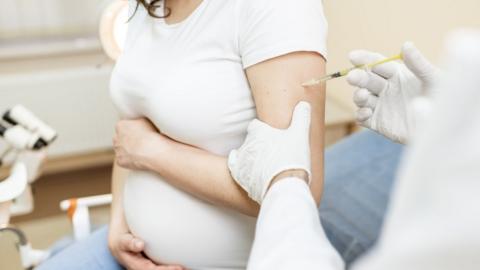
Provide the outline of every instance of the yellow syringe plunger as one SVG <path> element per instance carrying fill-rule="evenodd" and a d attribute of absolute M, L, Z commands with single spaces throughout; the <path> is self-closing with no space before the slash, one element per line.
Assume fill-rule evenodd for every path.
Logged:
<path fill-rule="evenodd" d="M 399 54 L 394 56 L 369 64 L 362 65 L 356 66 L 341 70 L 337 72 L 329 74 L 321 78 L 316 79 L 312 79 L 302 84 L 305 87 L 317 85 L 321 83 L 325 82 L 329 80 L 345 76 L 350 72 L 353 70 L 358 69 L 370 69 L 376 66 L 389 62 L 403 59 L 403 54 Z"/>

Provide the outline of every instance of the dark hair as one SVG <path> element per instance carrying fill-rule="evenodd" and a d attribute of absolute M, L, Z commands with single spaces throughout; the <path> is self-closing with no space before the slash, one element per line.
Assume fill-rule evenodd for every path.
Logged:
<path fill-rule="evenodd" d="M 140 5 L 142 5 L 147 11 L 150 16 L 156 18 L 165 18 L 169 16 L 170 14 L 170 9 L 166 8 L 165 9 L 166 13 L 162 16 L 160 16 L 155 13 L 156 9 L 161 7 L 161 6 L 157 4 L 163 0 L 153 0 L 149 1 L 145 0 L 136 0 L 137 2 L 137 4 L 134 12 L 132 16 L 136 13 Z"/>

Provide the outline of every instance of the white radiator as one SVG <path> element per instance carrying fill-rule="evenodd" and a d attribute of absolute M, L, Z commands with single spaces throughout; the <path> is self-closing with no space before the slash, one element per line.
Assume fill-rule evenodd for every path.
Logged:
<path fill-rule="evenodd" d="M 108 88 L 111 66 L 97 68 L 92 65 L 55 70 L 41 71 L 26 73 L 0 74 L 0 112 L 2 113 L 11 106 L 20 103 L 24 105 L 57 130 L 60 135 L 49 151 L 51 156 L 69 155 L 111 148 L 111 140 L 117 116 L 108 94 Z"/>
<path fill-rule="evenodd" d="M 57 36 L 80 36 L 96 34 L 100 15 L 103 9 L 112 0 L 6 0 L 0 0 L 0 40 L 4 39 L 21 38 L 35 38 Z"/>

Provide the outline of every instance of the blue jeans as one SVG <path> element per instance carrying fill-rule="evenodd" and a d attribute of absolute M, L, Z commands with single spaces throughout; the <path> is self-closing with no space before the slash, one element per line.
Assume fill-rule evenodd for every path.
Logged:
<path fill-rule="evenodd" d="M 329 239 L 344 259 L 348 265 L 373 245 L 379 234 L 387 204 L 389 200 L 390 191 L 401 152 L 402 147 L 370 131 L 364 131 L 356 134 L 327 149 L 325 156 L 325 190 L 319 211 L 324 228 Z M 41 265 L 37 270 L 55 270 L 60 269 L 79 270 L 83 269 L 96 270 L 123 270 L 109 251 L 107 244 L 107 228 L 103 227 L 94 233 L 87 239 L 69 246 Z"/>
<path fill-rule="evenodd" d="M 378 238 L 390 196 L 392 186 L 403 149 L 402 145 L 397 144 L 371 131 L 363 131 L 341 141 L 326 150 L 325 157 L 325 177 L 323 197 L 321 202 L 319 211 L 322 224 L 329 239 L 346 263 L 347 267 L 357 258 L 371 247 Z"/>
<path fill-rule="evenodd" d="M 108 230 L 107 225 L 93 232 L 87 239 L 71 244 L 62 250 L 55 254 L 49 259 L 37 267 L 36 270 L 118 270 L 125 270 L 116 260 L 111 253 L 108 247 Z"/>

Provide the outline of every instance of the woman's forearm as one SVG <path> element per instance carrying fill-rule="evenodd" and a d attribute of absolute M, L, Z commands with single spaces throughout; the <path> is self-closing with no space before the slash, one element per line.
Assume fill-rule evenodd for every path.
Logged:
<path fill-rule="evenodd" d="M 160 145 L 150 145 L 153 147 L 162 148 L 169 154 L 161 155 L 152 155 L 146 159 L 148 169 L 157 173 L 164 177 L 171 184 L 201 199 L 216 205 L 234 209 L 244 214 L 257 217 L 259 210 L 259 205 L 250 199 L 244 190 L 238 186 L 231 176 L 227 164 L 227 158 L 215 155 L 203 150 L 173 141 L 164 142 Z M 151 154 L 156 152 L 152 148 Z"/>
<path fill-rule="evenodd" d="M 231 177 L 227 164 L 227 159 L 200 149 L 171 140 L 161 133 L 146 119 L 120 121 L 117 125 L 117 133 L 114 139 L 114 146 L 118 164 L 126 168 L 156 172 L 172 185 L 201 199 L 210 203 L 231 208 L 248 215 L 258 216 L 259 207 Z M 248 68 L 247 73 L 257 109 L 257 118 L 278 129 L 288 127 L 294 107 L 299 101 L 308 101 L 312 106 L 312 123 L 310 136 L 311 142 L 312 177 L 310 188 L 315 199 L 319 204 L 323 187 L 323 152 L 324 130 L 325 86 L 322 85 L 306 89 L 301 86 L 303 81 L 323 76 L 325 68 L 325 59 L 317 53 L 309 52 L 298 52 L 275 58 L 261 63 Z"/>
<path fill-rule="evenodd" d="M 124 217 L 122 199 L 123 201 L 123 190 L 125 179 L 128 174 L 128 170 L 122 168 L 114 163 L 113 171 L 112 176 L 112 192 L 113 198 L 111 208 L 110 229 L 110 233 L 125 232 L 128 227 Z"/>

